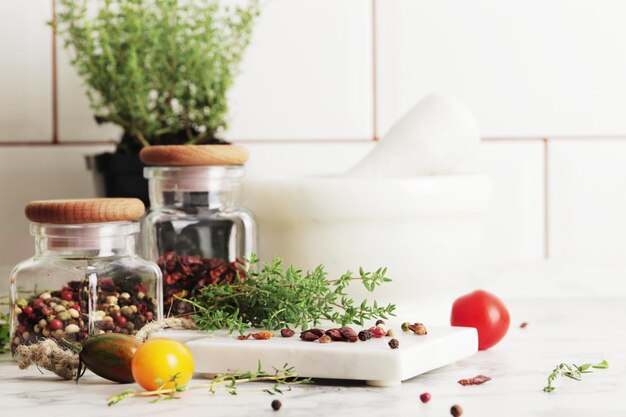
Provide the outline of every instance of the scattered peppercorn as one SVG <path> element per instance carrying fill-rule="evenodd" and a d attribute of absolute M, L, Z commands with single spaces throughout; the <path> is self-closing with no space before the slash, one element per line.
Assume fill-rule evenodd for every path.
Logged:
<path fill-rule="evenodd" d="M 368 329 L 364 330 L 363 330 L 358 333 L 358 338 L 362 341 L 366 341 L 372 338 L 372 332 Z"/>
<path fill-rule="evenodd" d="M 319 343 L 330 343 L 332 341 L 331 337 L 327 335 L 323 335 L 318 339 Z"/>
<path fill-rule="evenodd" d="M 385 325 L 385 321 L 381 319 L 380 319 L 376 321 L 375 325 L 378 326 L 380 324 Z"/>
<path fill-rule="evenodd" d="M 409 326 L 409 329 L 415 333 L 417 335 L 425 335 L 427 334 L 427 330 L 425 326 L 421 323 L 416 323 L 414 324 Z"/>
<path fill-rule="evenodd" d="M 291 329 L 285 328 L 283 329 L 281 329 L 281 336 L 286 338 L 291 337 L 295 334 L 295 331 Z"/>
<path fill-rule="evenodd" d="M 431 394 L 430 394 L 427 392 L 420 394 L 420 397 L 419 397 L 422 403 L 428 403 L 431 399 Z"/>
<path fill-rule="evenodd" d="M 319 339 L 324 333 L 321 330 L 317 329 L 312 329 L 301 332 L 300 337 L 303 341 L 315 341 Z"/>
<path fill-rule="evenodd" d="M 399 348 L 399 341 L 397 339 L 393 338 L 388 343 L 391 349 L 395 349 Z"/>
<path fill-rule="evenodd" d="M 271 406 L 274 411 L 277 411 L 281 408 L 282 404 L 279 400 L 276 399 L 271 402 Z"/>
<path fill-rule="evenodd" d="M 404 322 L 403 324 L 402 322 L 401 328 L 403 332 L 407 332 L 411 330 L 410 329 L 411 324 L 408 322 Z"/>
<path fill-rule="evenodd" d="M 464 386 L 469 385 L 480 385 L 491 380 L 491 378 L 487 376 L 483 375 L 477 375 L 476 377 L 463 379 L 459 380 L 458 383 Z"/>
<path fill-rule="evenodd" d="M 458 405 L 453 405 L 450 410 L 450 412 L 453 417 L 457 417 L 461 416 L 463 412 L 462 408 Z"/>
<path fill-rule="evenodd" d="M 252 333 L 251 332 L 251 336 L 256 340 L 267 340 L 271 339 L 274 335 L 274 333 L 267 331 L 260 331 L 262 332 Z"/>
<path fill-rule="evenodd" d="M 374 338 L 379 338 L 383 337 L 386 333 L 386 329 L 385 331 L 383 328 L 376 326 L 369 329 L 371 332 Z"/>
<path fill-rule="evenodd" d="M 325 331 L 325 334 L 330 337 L 332 341 L 343 341 L 343 337 L 341 333 L 340 329 L 336 328 Z"/>
<path fill-rule="evenodd" d="M 393 329 L 389 329 L 387 332 L 386 336 L 389 337 L 395 337 L 396 335 L 395 331 Z"/>
<path fill-rule="evenodd" d="M 523 329 L 527 327 L 528 323 L 527 322 L 523 322 L 520 324 L 520 328 Z"/>
<path fill-rule="evenodd" d="M 347 326 L 342 326 L 339 330 L 344 341 L 346 341 L 352 343 L 357 342 L 358 338 L 358 336 L 356 332 L 351 328 Z"/>

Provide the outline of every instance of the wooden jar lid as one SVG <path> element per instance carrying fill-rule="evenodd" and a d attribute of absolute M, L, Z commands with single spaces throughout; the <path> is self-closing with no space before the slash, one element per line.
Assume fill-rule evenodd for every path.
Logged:
<path fill-rule="evenodd" d="M 91 199 L 46 200 L 34 201 L 27 204 L 25 210 L 26 217 L 32 222 L 50 224 L 78 224 L 95 223 L 138 220 L 144 213 L 145 209 L 143 204 L 140 199 L 130 198 L 97 198 Z"/>
<path fill-rule="evenodd" d="M 236 165 L 242 165 L 248 160 L 249 156 L 247 149 L 240 146 L 229 144 L 223 145 L 159 145 L 144 147 L 140 153 L 140 158 L 145 164 L 155 166 L 213 166 Z"/>

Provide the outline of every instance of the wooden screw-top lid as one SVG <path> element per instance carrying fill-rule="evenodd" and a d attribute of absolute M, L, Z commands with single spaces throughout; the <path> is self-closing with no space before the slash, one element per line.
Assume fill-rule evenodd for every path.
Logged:
<path fill-rule="evenodd" d="M 249 156 L 247 149 L 240 146 L 229 144 L 222 145 L 159 145 L 144 147 L 140 153 L 140 158 L 145 164 L 155 166 L 213 166 L 236 165 L 242 165 L 248 160 Z"/>
<path fill-rule="evenodd" d="M 27 204 L 25 210 L 26 217 L 32 222 L 50 224 L 80 224 L 125 221 L 131 221 L 139 219 L 144 213 L 145 209 L 141 200 L 133 198 L 96 198 L 94 199 L 43 200 L 39 201 L 33 201 Z"/>

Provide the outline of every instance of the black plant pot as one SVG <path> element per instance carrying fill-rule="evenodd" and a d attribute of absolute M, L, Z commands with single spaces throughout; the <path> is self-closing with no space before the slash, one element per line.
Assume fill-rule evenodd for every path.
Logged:
<path fill-rule="evenodd" d="M 141 199 L 148 208 L 149 206 L 148 182 L 143 176 L 143 169 L 145 166 L 140 160 L 138 155 L 117 154 L 109 153 L 103 153 L 98 155 L 86 156 L 87 168 L 92 171 L 94 179 L 97 195 L 103 197 L 132 197 Z"/>

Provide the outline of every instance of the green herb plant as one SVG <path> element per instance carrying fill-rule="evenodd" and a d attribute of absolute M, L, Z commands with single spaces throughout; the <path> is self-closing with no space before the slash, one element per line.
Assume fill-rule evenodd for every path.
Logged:
<path fill-rule="evenodd" d="M 292 390 L 290 386 L 309 383 L 311 379 L 298 378 L 294 368 L 285 364 L 282 369 L 273 368 L 274 372 L 270 373 L 264 371 L 261 363 L 259 360 L 257 370 L 242 373 L 238 372 L 219 374 L 214 377 L 210 383 L 192 386 L 181 386 L 176 383 L 176 374 L 167 382 L 175 382 L 175 388 L 165 388 L 166 383 L 163 383 L 161 387 L 153 391 L 137 391 L 133 389 L 128 389 L 117 395 L 111 397 L 107 400 L 109 406 L 116 404 L 127 398 L 136 397 L 156 397 L 152 402 L 157 402 L 163 400 L 178 399 L 177 394 L 181 393 L 187 390 L 198 389 L 207 389 L 209 393 L 214 394 L 218 386 L 223 386 L 230 395 L 238 395 L 238 385 L 243 383 L 254 382 L 273 382 L 272 387 L 260 390 L 271 395 L 282 394 L 286 391 Z"/>
<path fill-rule="evenodd" d="M 364 325 L 364 321 L 394 315 L 395 305 L 379 306 L 376 301 L 370 304 L 365 300 L 358 305 L 346 293 L 346 288 L 354 281 L 358 281 L 370 292 L 383 283 L 391 281 L 386 275 L 386 268 L 381 268 L 374 272 L 366 272 L 361 268 L 357 278 L 349 271 L 338 279 L 329 279 L 321 264 L 312 271 L 304 272 L 293 267 L 283 268 L 281 259 L 275 257 L 271 264 L 261 262 L 254 254 L 247 262 L 248 266 L 245 281 L 236 280 L 231 284 L 209 285 L 202 288 L 193 299 L 183 299 L 194 307 L 193 319 L 202 330 L 211 331 L 226 328 L 230 332 L 237 331 L 242 334 L 251 326 L 273 330 L 291 326 L 306 330 L 309 325 L 318 325 L 322 319 L 343 325 L 353 324 Z"/>
<path fill-rule="evenodd" d="M 8 313 L 0 311 L 0 354 L 8 351 L 10 344 L 10 318 Z M 0 302 L 0 306 L 8 305 L 8 302 L 3 300 L 8 299 L 8 296 L 0 296 Z"/>
<path fill-rule="evenodd" d="M 597 364 L 586 363 L 580 366 L 573 364 L 562 363 L 556 366 L 548 378 L 548 384 L 543 389 L 544 392 L 551 392 L 555 390 L 553 383 L 557 378 L 559 376 L 565 377 L 579 381 L 582 379 L 583 374 L 592 372 L 592 369 L 607 369 L 609 366 L 608 361 L 604 360 Z"/>
<path fill-rule="evenodd" d="M 218 139 L 219 134 L 227 127 L 226 116 L 228 110 L 227 93 L 232 85 L 244 52 L 250 41 L 253 25 L 259 13 L 258 0 L 248 0 L 239 6 L 226 5 L 218 0 L 102 0 L 95 2 L 88 0 L 56 0 L 60 6 L 53 26 L 72 55 L 71 62 L 85 83 L 89 100 L 97 122 L 117 124 L 123 128 L 124 133 L 117 152 L 133 153 L 150 144 L 197 144 L 226 143 Z"/>

